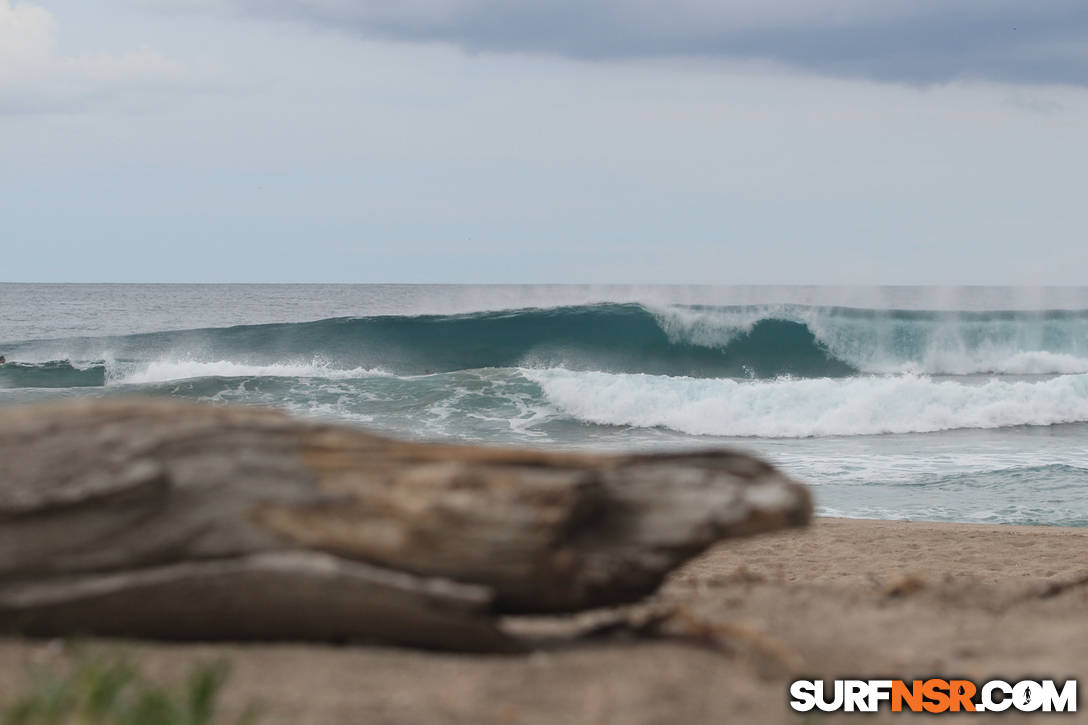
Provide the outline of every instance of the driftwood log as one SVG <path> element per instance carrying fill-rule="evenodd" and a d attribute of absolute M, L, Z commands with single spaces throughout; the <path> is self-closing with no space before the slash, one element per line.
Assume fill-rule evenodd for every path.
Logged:
<path fill-rule="evenodd" d="M 500 625 L 506 615 L 569 612 L 638 600 L 655 590 L 669 571 L 721 539 L 806 523 L 811 511 L 806 489 L 749 455 L 725 451 L 639 455 L 605 455 L 396 441 L 351 428 L 292 418 L 277 411 L 198 405 L 167 400 L 113 399 L 6 408 L 0 418 L 0 631 L 37 635 L 98 634 L 171 638 L 371 639 L 427 647 L 473 650 L 513 650 L 518 644 Z"/>

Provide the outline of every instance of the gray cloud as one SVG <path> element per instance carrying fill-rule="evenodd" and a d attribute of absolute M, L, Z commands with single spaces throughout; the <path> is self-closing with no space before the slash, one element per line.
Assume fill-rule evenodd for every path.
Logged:
<path fill-rule="evenodd" d="M 0 0 L 0 116 L 80 110 L 109 99 L 126 98 L 158 91 L 174 91 L 191 87 L 195 83 L 189 68 L 146 47 L 122 53 L 67 54 L 58 45 L 58 33 L 54 17 L 44 8 L 28 2 L 12 3 L 8 0 Z"/>
<path fill-rule="evenodd" d="M 790 0 L 774 3 L 739 0 L 730 3 L 705 0 L 513 0 L 402 0 L 396 3 L 373 0 L 225 0 L 249 13 L 329 26 L 371 38 L 404 41 L 451 43 L 470 51 L 543 53 L 588 60 L 683 56 L 765 61 L 819 74 L 926 85 L 964 78 L 1023 83 L 1088 84 L 1088 5 L 1081 0 L 885 0 L 879 3 L 863 0 Z"/>

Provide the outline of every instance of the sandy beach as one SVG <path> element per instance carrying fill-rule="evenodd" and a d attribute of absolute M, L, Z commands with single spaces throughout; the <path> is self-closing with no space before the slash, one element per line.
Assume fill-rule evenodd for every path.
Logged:
<path fill-rule="evenodd" d="M 670 631 L 690 635 L 714 633 L 721 647 L 708 646 L 707 637 L 594 641 L 523 656 L 461 656 L 355 645 L 99 643 L 133 653 L 150 677 L 179 678 L 193 662 L 226 656 L 235 672 L 222 700 L 226 715 L 258 702 L 266 725 L 305 725 L 357 723 L 781 723 L 805 721 L 787 708 L 787 683 L 797 677 L 961 677 L 974 680 L 1084 677 L 1088 672 L 1088 644 L 1084 624 L 1088 609 L 1088 530 L 1077 529 L 834 519 L 818 519 L 807 529 L 721 544 L 675 574 L 659 594 L 659 602 L 679 605 L 683 616 Z M 59 663 L 67 656 L 58 642 L 0 639 L 0 678 L 5 694 L 18 688 L 31 664 Z M 1073 716 L 1003 715 L 1001 722 L 1087 719 L 1082 712 Z"/>

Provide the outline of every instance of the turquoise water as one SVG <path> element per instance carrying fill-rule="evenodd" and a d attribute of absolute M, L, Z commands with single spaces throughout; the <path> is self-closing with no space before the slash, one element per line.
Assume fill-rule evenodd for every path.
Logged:
<path fill-rule="evenodd" d="M 0 368 L 0 405 L 71 396 L 150 394 L 220 402 L 269 405 L 418 438 L 444 438 L 518 445 L 632 449 L 729 445 L 756 451 L 813 485 L 821 513 L 849 516 L 1088 526 L 1088 289 L 930 288 L 198 285 L 0 285 L 0 350 L 10 361 Z"/>

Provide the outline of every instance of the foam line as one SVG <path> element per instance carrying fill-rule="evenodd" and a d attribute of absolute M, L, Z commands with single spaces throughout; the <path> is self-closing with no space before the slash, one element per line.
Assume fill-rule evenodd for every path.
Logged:
<path fill-rule="evenodd" d="M 994 428 L 1088 421 L 1088 375 L 1073 375 L 1032 382 L 991 381 L 973 384 L 912 375 L 834 379 L 788 379 L 745 381 L 572 371 L 561 369 L 538 370 L 524 369 L 521 374 L 539 384 L 546 399 L 566 414 L 589 423 L 641 427 L 662 427 L 689 434 L 778 438 L 942 431 L 960 428 Z"/>

